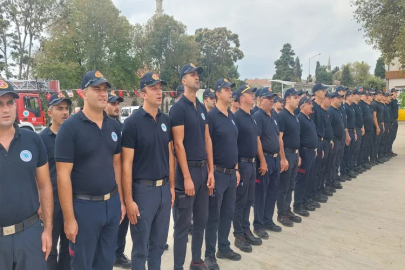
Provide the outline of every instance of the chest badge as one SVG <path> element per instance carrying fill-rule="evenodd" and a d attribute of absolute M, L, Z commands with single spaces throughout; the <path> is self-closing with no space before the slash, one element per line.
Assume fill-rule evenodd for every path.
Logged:
<path fill-rule="evenodd" d="M 205 120 L 205 116 L 204 113 L 201 113 L 201 116 L 203 120 Z"/>
<path fill-rule="evenodd" d="M 257 125 L 257 123 L 255 119 L 253 119 L 255 124 Z"/>
<path fill-rule="evenodd" d="M 235 120 L 231 120 L 234 125 L 236 125 L 234 121 Z"/>
<path fill-rule="evenodd" d="M 32 154 L 31 152 L 27 150 L 23 150 L 20 154 L 20 157 L 22 161 L 27 162 L 31 161 L 32 159 Z"/>
<path fill-rule="evenodd" d="M 296 119 L 299 124 L 299 119 L 297 117 Z"/>
<path fill-rule="evenodd" d="M 112 131 L 111 136 L 114 142 L 116 142 L 118 139 L 117 135 L 114 131 L 113 133 Z"/>
<path fill-rule="evenodd" d="M 167 128 L 165 124 L 163 122 L 161 125 L 162 130 L 165 132 L 167 131 Z"/>
<path fill-rule="evenodd" d="M 275 125 L 278 125 L 276 120 L 274 120 Z"/>

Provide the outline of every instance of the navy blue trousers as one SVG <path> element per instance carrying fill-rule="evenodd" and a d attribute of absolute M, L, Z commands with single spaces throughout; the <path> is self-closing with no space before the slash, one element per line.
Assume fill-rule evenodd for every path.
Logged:
<path fill-rule="evenodd" d="M 47 270 L 70 270 L 69 240 L 66 237 L 64 230 L 64 224 L 63 215 L 60 203 L 59 198 L 55 196 L 54 199 L 53 227 L 52 232 L 52 248 L 47 260 Z M 58 250 L 58 241 L 59 243 L 59 253 Z"/>
<path fill-rule="evenodd" d="M 295 186 L 295 182 L 298 170 L 298 166 L 299 158 L 298 154 L 287 152 L 285 152 L 286 158 L 289 164 L 288 169 L 280 174 L 280 184 L 277 199 L 277 203 L 278 215 L 284 215 L 287 211 L 291 209 L 292 195 L 293 190 L 294 192 Z"/>
<path fill-rule="evenodd" d="M 381 131 L 379 135 L 376 134 L 376 130 L 374 126 L 373 137 L 372 147 L 371 160 L 375 161 L 378 157 L 380 144 L 381 143 L 382 131 L 383 133 L 382 124 L 380 123 L 378 124 Z"/>
<path fill-rule="evenodd" d="M 370 155 L 372 144 L 373 131 L 365 131 L 365 133 L 362 137 L 361 142 L 359 154 L 357 162 L 360 165 L 364 165 L 367 161 L 368 163 Z"/>
<path fill-rule="evenodd" d="M 208 212 L 209 200 L 207 184 L 208 175 L 207 166 L 199 167 L 189 167 L 191 177 L 194 184 L 195 192 L 195 196 L 187 196 L 184 191 L 184 179 L 179 165 L 177 163 L 176 170 L 176 193 L 175 202 L 177 210 L 177 220 L 174 235 L 174 246 L 173 250 L 174 254 L 174 269 L 182 269 L 185 261 L 188 237 L 188 233 L 193 219 L 192 244 L 191 243 L 192 255 L 192 260 L 198 263 L 201 259 L 201 250 L 204 236 L 204 232 L 208 217 Z"/>
<path fill-rule="evenodd" d="M 234 231 L 234 235 L 244 235 L 245 230 L 250 230 L 250 223 L 249 221 L 250 211 L 254 201 L 255 187 L 256 168 L 255 163 L 239 162 L 240 182 L 237 188 L 236 194 L 236 198 L 233 223 Z"/>
<path fill-rule="evenodd" d="M 121 204 L 118 192 L 110 199 L 106 201 L 100 201 L 84 200 L 73 198 L 73 204 L 75 215 L 78 225 L 78 233 L 76 237 L 76 243 L 69 242 L 69 250 L 71 257 L 71 270 L 87 270 L 91 269 L 104 270 L 112 270 L 115 257 L 115 250 L 117 241 L 119 224 L 121 213 Z"/>
<path fill-rule="evenodd" d="M 300 148 L 299 153 L 301 160 L 301 164 L 299 168 L 298 167 L 298 171 L 295 182 L 294 203 L 294 207 L 299 206 L 297 205 L 303 204 L 310 175 L 311 170 L 314 166 L 315 160 L 315 150 L 306 149 Z"/>
<path fill-rule="evenodd" d="M 339 168 L 340 166 L 343 149 L 345 143 L 343 137 L 342 139 L 334 138 L 333 140 L 334 144 L 334 148 L 332 151 L 331 167 L 332 169 L 330 183 L 331 184 L 339 179 Z"/>
<path fill-rule="evenodd" d="M 351 169 L 353 155 L 352 154 L 354 148 L 353 147 L 355 141 L 354 132 L 352 131 L 348 131 L 350 136 L 351 140 L 348 146 L 346 145 L 345 144 L 344 150 L 343 157 L 341 161 L 341 167 L 340 171 L 341 175 L 344 174 L 342 175 L 348 174 Z"/>
<path fill-rule="evenodd" d="M 46 270 L 47 267 L 44 254 L 42 251 L 42 246 L 41 237 L 43 230 L 40 220 L 26 230 L 12 235 L 4 236 L 0 236 L 0 270 L 24 270 L 31 269 Z"/>
<path fill-rule="evenodd" d="M 209 199 L 209 211 L 207 224 L 205 234 L 205 240 L 206 248 L 205 255 L 206 257 L 212 254 L 215 254 L 217 241 L 218 238 L 218 250 L 225 251 L 231 250 L 228 238 L 230 231 L 234 213 L 236 194 L 236 187 L 237 181 L 236 176 L 236 172 L 234 172 L 230 175 L 215 170 L 215 192 Z"/>
<path fill-rule="evenodd" d="M 133 243 L 131 257 L 132 265 L 132 269 L 141 270 L 145 270 L 146 258 L 148 265 L 148 269 L 153 270 L 161 269 L 161 257 L 164 251 L 167 240 L 170 220 L 171 199 L 170 186 L 169 182 L 160 187 L 156 187 L 134 183 L 133 184 L 133 198 L 138 207 L 140 214 L 135 225 L 130 225 L 131 234 Z"/>
<path fill-rule="evenodd" d="M 362 133 L 361 128 L 356 128 L 357 137 L 357 141 L 354 142 L 353 146 L 352 161 L 352 165 L 351 163 L 352 169 L 360 164 L 357 164 L 362 162 L 359 162 L 359 157 L 361 146 L 362 137 Z"/>
<path fill-rule="evenodd" d="M 263 225 L 273 223 L 273 216 L 278 193 L 279 186 L 280 182 L 280 160 L 278 156 L 274 157 L 265 155 L 268 170 L 264 176 L 261 175 L 257 169 L 256 174 L 255 195 L 254 212 L 254 220 L 253 225 L 255 229 L 263 228 Z M 255 165 L 258 169 L 260 167 L 259 162 Z"/>
<path fill-rule="evenodd" d="M 310 174 L 306 188 L 305 194 L 305 198 L 309 198 L 313 196 L 317 193 L 318 182 L 320 177 L 319 177 L 321 169 L 322 161 L 323 141 L 318 140 L 317 149 L 317 157 L 316 155 L 315 160 L 313 168 L 311 168 L 310 173 Z"/>
<path fill-rule="evenodd" d="M 392 122 L 392 127 L 391 138 L 389 148 L 389 152 L 392 152 L 393 144 L 396 138 L 398 129 L 398 121 L 396 120 L 394 120 L 393 124 Z"/>
<path fill-rule="evenodd" d="M 122 257 L 124 254 L 125 247 L 126 243 L 126 236 L 128 231 L 129 225 L 129 220 L 127 216 L 126 214 L 120 225 L 119 226 L 118 235 L 117 244 L 115 252 L 115 257 L 118 258 Z"/>
<path fill-rule="evenodd" d="M 333 151 L 331 142 L 325 141 L 326 145 L 325 147 L 324 145 L 324 149 L 326 149 L 328 148 L 328 152 L 327 150 L 325 150 L 325 157 L 323 160 L 322 167 L 323 172 L 322 177 L 322 187 L 326 186 L 327 185 L 331 185 L 332 183 L 332 168 L 333 170 L 332 161 L 332 151 Z"/>
<path fill-rule="evenodd" d="M 321 191 L 325 186 L 327 171 L 326 172 L 327 168 L 328 161 L 330 164 L 331 154 L 331 150 L 332 146 L 330 142 L 331 141 L 324 140 L 322 143 L 323 147 L 322 148 L 324 155 L 324 157 L 322 158 L 318 176 L 317 192 Z"/>

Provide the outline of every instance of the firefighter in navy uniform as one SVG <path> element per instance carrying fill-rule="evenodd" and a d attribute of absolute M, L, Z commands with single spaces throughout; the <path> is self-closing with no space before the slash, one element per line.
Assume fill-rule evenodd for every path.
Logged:
<path fill-rule="evenodd" d="M 361 109 L 364 124 L 364 128 L 365 132 L 362 138 L 360 149 L 358 160 L 357 159 L 358 164 L 366 170 L 371 169 L 371 165 L 369 164 L 370 150 L 372 146 L 373 126 L 373 116 L 372 109 L 369 104 L 372 98 L 370 93 L 364 89 L 361 93 L 361 99 L 358 103 Z"/>
<path fill-rule="evenodd" d="M 339 167 L 340 174 L 338 178 L 339 182 L 345 182 L 346 180 L 350 180 L 350 177 L 343 174 L 342 174 L 340 165 L 342 161 L 344 153 L 344 149 L 349 145 L 351 141 L 351 137 L 349 135 L 347 128 L 347 119 L 346 110 L 345 110 L 343 101 L 344 101 L 346 95 L 346 91 L 350 89 L 349 88 L 341 86 L 340 86 L 336 88 L 336 92 L 337 94 L 342 96 L 341 103 L 339 107 L 339 110 L 343 118 L 344 127 L 345 131 L 344 134 L 343 139 L 341 142 L 341 147 L 342 151 L 340 151 L 340 155 L 337 157 L 337 161 L 339 164 L 338 169 Z"/>
<path fill-rule="evenodd" d="M 341 170 L 340 172 L 342 176 L 346 176 L 346 181 L 350 181 L 352 178 L 356 178 L 357 174 L 352 171 L 353 167 L 353 155 L 354 143 L 356 142 L 357 138 L 356 130 L 355 125 L 355 112 L 351 105 L 353 102 L 353 98 L 354 98 L 353 94 L 350 90 L 346 90 L 346 97 L 344 105 L 345 110 L 347 117 L 347 127 L 348 133 L 350 137 L 350 142 L 345 146 L 344 150 L 344 154 L 341 163 Z"/>
<path fill-rule="evenodd" d="M 353 91 L 353 102 L 351 105 L 355 112 L 355 127 L 357 136 L 357 140 L 354 142 L 353 146 L 352 161 L 353 171 L 360 174 L 364 172 L 365 171 L 362 166 L 359 166 L 358 161 L 359 154 L 361 147 L 361 143 L 362 137 L 365 133 L 364 126 L 363 114 L 360 105 L 359 107 L 359 103 L 361 96 L 361 92 L 357 89 Z"/>
<path fill-rule="evenodd" d="M 375 165 L 382 163 L 383 163 L 382 158 L 379 154 L 380 150 L 381 138 L 384 131 L 384 111 L 382 103 L 381 105 L 382 95 L 383 93 L 379 90 L 378 89 L 375 93 L 375 97 L 373 103 L 372 101 L 371 106 L 373 109 L 374 132 L 373 137 L 373 145 L 372 149 L 371 160 L 374 164 Z"/>
<path fill-rule="evenodd" d="M 64 230 L 63 214 L 59 200 L 57 186 L 57 178 L 56 165 L 54 155 L 56 136 L 62 123 L 69 118 L 69 108 L 72 103 L 70 99 L 65 97 L 62 93 L 54 93 L 48 101 L 48 115 L 52 121 L 51 125 L 40 132 L 39 135 L 44 143 L 47 151 L 49 168 L 53 190 L 54 200 L 53 228 L 52 231 L 52 249 L 47 262 L 48 270 L 66 270 L 70 269 L 69 241 L 66 237 Z M 58 249 L 58 241 L 59 243 L 59 252 Z"/>
<path fill-rule="evenodd" d="M 384 161 L 388 161 L 390 158 L 389 154 L 388 156 L 389 150 L 389 142 L 392 130 L 391 129 L 391 110 L 389 106 L 390 101 L 391 103 L 390 97 L 390 93 L 384 93 L 383 98 L 383 102 L 382 102 L 384 109 L 384 123 L 385 129 L 383 141 L 382 151 L 381 151 Z"/>
<path fill-rule="evenodd" d="M 52 227 L 53 205 L 52 185 L 50 179 L 46 149 L 40 137 L 34 132 L 19 128 L 16 122 L 16 105 L 15 101 L 19 96 L 8 81 L 0 80 L 0 211 L 0 269 L 4 270 L 47 269 L 46 261 L 51 250 L 52 242 Z M 43 227 L 37 211 L 41 204 Z"/>
<path fill-rule="evenodd" d="M 284 99 L 280 97 L 276 96 L 274 99 L 274 102 L 273 107 L 271 111 L 271 114 L 274 119 L 277 119 L 277 116 L 281 111 L 284 107 Z"/>
<path fill-rule="evenodd" d="M 398 96 L 398 92 L 399 91 L 394 88 L 391 89 L 392 99 L 389 105 L 390 106 L 391 114 L 391 121 L 392 128 L 391 139 L 389 143 L 389 151 L 390 155 L 394 157 L 398 155 L 397 154 L 393 152 L 393 144 L 396 138 L 398 129 L 398 102 L 397 98 Z"/>

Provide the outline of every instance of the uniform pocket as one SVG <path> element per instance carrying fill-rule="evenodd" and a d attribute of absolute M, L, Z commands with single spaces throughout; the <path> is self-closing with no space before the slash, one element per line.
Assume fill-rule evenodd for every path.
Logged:
<path fill-rule="evenodd" d="M 134 232 L 144 232 L 146 229 L 146 216 L 144 216 L 144 211 L 141 211 L 139 217 L 137 217 L 137 223 L 135 225 L 131 225 Z"/>
<path fill-rule="evenodd" d="M 186 195 L 184 192 L 182 192 L 176 191 L 175 196 L 175 202 L 176 206 L 178 209 L 182 209 L 189 208 L 189 204 L 188 201 L 189 201 L 191 197 Z"/>
<path fill-rule="evenodd" d="M 76 258 L 77 256 L 75 246 L 76 244 L 71 241 L 69 241 L 69 254 L 72 260 Z"/>

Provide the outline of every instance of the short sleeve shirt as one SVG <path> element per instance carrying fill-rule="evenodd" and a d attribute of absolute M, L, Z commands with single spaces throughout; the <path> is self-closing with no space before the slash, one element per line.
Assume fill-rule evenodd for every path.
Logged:
<path fill-rule="evenodd" d="M 379 123 L 384 121 L 384 116 L 383 105 L 379 102 L 375 100 L 371 103 L 371 107 L 372 107 L 374 112 L 376 112 L 377 120 L 378 124 Z"/>
<path fill-rule="evenodd" d="M 159 110 L 156 116 L 156 120 L 141 107 L 136 112 L 126 119 L 123 130 L 122 137 L 122 147 L 134 149 L 134 157 L 132 171 L 132 178 L 136 180 L 159 180 L 169 176 L 169 144 L 172 140 L 172 134 L 169 117 Z"/>
<path fill-rule="evenodd" d="M 279 132 L 277 126 L 277 121 L 271 116 L 267 114 L 264 110 L 260 108 L 253 116 L 256 121 L 258 129 L 258 136 L 260 136 L 260 140 L 262 144 L 263 151 L 269 153 L 276 154 L 274 153 L 279 153 L 280 149 L 279 138 Z"/>
<path fill-rule="evenodd" d="M 56 137 L 55 150 L 55 158 L 56 162 L 73 163 L 73 168 L 71 173 L 72 189 L 74 194 L 84 194 L 96 196 L 107 194 L 113 190 L 116 186 L 115 173 L 113 165 L 113 158 L 115 154 L 121 153 L 121 128 L 117 121 L 109 118 L 105 112 L 101 130 L 96 123 L 87 118 L 82 110 L 65 121 L 61 126 Z"/>
<path fill-rule="evenodd" d="M 397 120 L 398 118 L 398 103 L 397 99 L 392 99 L 389 105 L 390 105 L 391 112 L 392 118 L 392 120 Z"/>
<path fill-rule="evenodd" d="M 236 125 L 238 129 L 238 141 L 237 139 L 238 147 L 238 158 L 255 158 L 257 151 L 257 142 L 258 130 L 256 121 L 251 114 L 246 112 L 240 108 L 234 115 L 236 121 Z"/>
<path fill-rule="evenodd" d="M 0 144 L 0 227 L 5 227 L 19 223 L 28 218 L 36 213 L 39 207 L 39 199 L 36 178 L 36 169 L 46 164 L 48 160 L 45 147 L 38 134 L 32 131 L 21 129 L 14 123 L 15 134 L 10 144 L 8 151 Z"/>
<path fill-rule="evenodd" d="M 207 157 L 205 143 L 205 130 L 207 122 L 207 112 L 205 106 L 196 98 L 196 106 L 194 106 L 193 102 L 188 99 L 183 95 L 171 108 L 169 117 L 172 128 L 179 126 L 184 126 L 184 138 L 183 142 L 186 154 L 187 160 L 191 161 L 195 161 L 206 160 Z"/>
<path fill-rule="evenodd" d="M 369 104 L 368 104 L 362 100 L 360 100 L 359 103 L 359 105 L 362 111 L 362 115 L 364 124 L 364 127 L 365 131 L 373 131 L 373 124 L 374 126 L 373 117 L 373 111 Z"/>
<path fill-rule="evenodd" d="M 358 128 L 362 128 L 364 124 L 363 115 L 361 108 L 359 105 L 353 102 L 351 105 L 355 112 L 355 127 Z"/>
<path fill-rule="evenodd" d="M 333 140 L 334 134 L 333 135 L 333 130 L 331 124 L 327 111 L 322 108 L 323 117 L 324 119 L 325 133 L 324 140 L 330 141 Z"/>
<path fill-rule="evenodd" d="M 228 117 L 224 114 L 216 107 L 208 112 L 208 120 L 209 130 L 212 142 L 213 147 L 213 151 L 214 165 L 225 168 L 231 169 L 235 167 L 238 162 L 238 147 L 237 143 L 238 135 L 238 130 L 234 116 L 232 112 L 228 108 Z"/>
<path fill-rule="evenodd" d="M 280 133 L 281 132 L 283 132 L 283 138 L 284 148 L 295 149 L 299 149 L 300 147 L 300 127 L 299 120 L 285 108 L 281 110 L 277 117 L 277 121 Z"/>
<path fill-rule="evenodd" d="M 389 107 L 387 106 L 389 105 L 383 104 L 384 112 L 384 122 L 386 123 L 390 123 L 391 121 L 391 112 Z"/>
<path fill-rule="evenodd" d="M 53 189 L 55 191 L 57 191 L 57 178 L 56 165 L 54 153 L 55 151 L 55 146 L 56 134 L 52 132 L 52 130 L 48 127 L 47 127 L 39 133 L 39 135 L 43 142 L 46 148 L 48 159 L 49 170 Z"/>
<path fill-rule="evenodd" d="M 313 113 L 311 114 L 311 118 L 315 124 L 317 133 L 318 136 L 322 138 L 325 136 L 325 132 L 324 121 L 323 117 L 324 115 L 322 112 L 322 107 L 314 101 L 312 101 L 313 107 Z"/>
<path fill-rule="evenodd" d="M 334 135 L 334 139 L 336 137 L 340 139 L 342 139 L 343 138 L 345 134 L 345 130 L 344 121 L 343 122 L 344 117 L 340 110 L 331 106 L 327 109 L 327 111 Z"/>
<path fill-rule="evenodd" d="M 339 110 L 341 113 L 343 117 L 344 128 L 347 128 L 347 116 L 346 111 L 343 104 L 339 107 Z"/>
<path fill-rule="evenodd" d="M 347 118 L 347 128 L 350 129 L 354 129 L 355 127 L 355 112 L 354 110 L 349 104 L 345 103 L 344 106 L 346 112 Z"/>
<path fill-rule="evenodd" d="M 318 138 L 318 136 L 315 125 L 311 118 L 300 112 L 297 116 L 298 121 L 299 119 L 300 127 L 300 146 L 308 148 L 313 149 L 317 148 Z"/>

